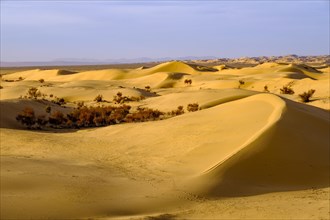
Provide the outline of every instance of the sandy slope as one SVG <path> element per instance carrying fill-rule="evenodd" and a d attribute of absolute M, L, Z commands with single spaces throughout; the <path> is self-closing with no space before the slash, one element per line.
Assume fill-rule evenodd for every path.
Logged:
<path fill-rule="evenodd" d="M 66 218 L 137 219 L 281 219 L 327 219 L 329 215 L 329 112 L 311 105 L 329 109 L 329 78 L 325 72 L 318 72 L 309 67 L 266 63 L 255 67 L 242 69 L 222 68 L 216 72 L 178 62 L 169 62 L 154 67 L 128 70 L 110 70 L 69 73 L 58 71 L 33 71 L 6 75 L 3 79 L 17 79 L 21 76 L 25 80 L 17 82 L 2 82 L 1 97 L 1 219 L 62 219 Z M 91 100 L 98 94 L 102 94 L 109 102 L 118 91 L 131 96 L 143 95 L 147 99 L 129 104 L 169 111 L 180 105 L 185 106 L 190 103 L 199 103 L 202 110 L 159 121 L 124 124 L 73 131 L 37 131 L 23 130 L 21 125 L 14 120 L 17 113 L 26 106 L 32 106 L 38 113 L 42 113 L 47 105 L 67 112 L 75 105 L 71 102 L 65 109 L 45 101 L 16 99 L 32 86 L 36 86 L 44 93 L 65 97 L 69 102 L 84 101 L 92 106 L 97 104 Z M 315 97 L 317 101 L 306 104 L 299 102 L 298 94 L 311 88 L 316 89 Z M 279 88 L 293 81 L 292 88 L 297 92 L 293 95 L 279 95 Z M 271 93 L 262 93 L 265 83 Z M 192 85 L 185 84 L 184 79 L 192 79 Z M 151 86 L 150 93 L 142 88 L 147 85 Z M 45 83 L 36 82 L 40 78 L 45 78 Z M 244 85 L 239 86 L 238 80 L 244 80 Z"/>

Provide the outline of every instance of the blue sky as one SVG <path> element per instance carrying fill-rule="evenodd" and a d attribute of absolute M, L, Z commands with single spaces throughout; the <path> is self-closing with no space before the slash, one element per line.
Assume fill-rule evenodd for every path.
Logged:
<path fill-rule="evenodd" d="M 237 57 L 246 56 L 277 55 L 295 54 L 302 55 L 314 55 L 329 54 L 329 0 L 317 1 L 243 1 L 126 1 L 33 1 L 1 0 L 1 61 L 46 61 L 64 58 L 108 59 L 148 57 L 154 58 L 167 57 L 194 56 Z"/>

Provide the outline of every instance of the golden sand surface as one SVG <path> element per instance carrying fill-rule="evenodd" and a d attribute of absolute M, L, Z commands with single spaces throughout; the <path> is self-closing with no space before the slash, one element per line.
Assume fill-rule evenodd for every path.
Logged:
<path fill-rule="evenodd" d="M 329 66 L 317 67 L 299 63 L 288 64 L 269 62 L 239 69 L 229 65 L 203 66 L 176 61 L 172 61 L 153 66 L 128 69 L 104 69 L 81 71 L 74 71 L 62 69 L 35 69 L 10 73 L 2 76 L 0 93 L 1 183 L 1 219 L 329 219 L 329 187 L 330 97 Z M 184 105 L 185 114 L 160 120 L 78 129 L 61 129 L 49 128 L 41 130 L 26 129 L 15 117 L 26 107 L 32 107 L 36 114 L 44 114 L 47 106 L 67 114 L 80 102 L 93 107 L 104 105 L 121 106 L 112 100 L 119 92 L 127 96 L 145 98 L 125 103 L 136 109 L 143 107 L 167 112 Z M 31 86 L 36 88 L 44 95 L 44 100 L 24 98 Z M 66 103 L 61 106 L 48 101 L 50 94 L 65 99 Z M 316 91 L 308 102 L 303 102 L 299 95 L 312 89 Z M 186 105 L 197 102 L 200 110 L 192 112 L 187 111 Z M 283 87 L 290 87 L 294 94 L 282 94 Z M 94 102 L 96 95 L 102 95 L 105 102 Z"/>

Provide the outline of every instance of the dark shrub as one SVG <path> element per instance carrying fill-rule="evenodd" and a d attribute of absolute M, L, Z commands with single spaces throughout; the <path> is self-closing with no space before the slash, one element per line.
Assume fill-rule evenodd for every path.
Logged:
<path fill-rule="evenodd" d="M 62 105 L 66 104 L 66 102 L 64 98 L 60 98 L 56 97 L 55 100 L 52 100 L 53 103 L 61 106 Z"/>
<path fill-rule="evenodd" d="M 239 84 L 238 88 L 239 88 L 246 83 L 242 80 L 239 80 Z"/>
<path fill-rule="evenodd" d="M 186 79 L 185 78 L 184 83 L 187 84 L 191 85 L 192 84 L 192 80 L 190 79 Z"/>
<path fill-rule="evenodd" d="M 30 87 L 27 93 L 27 97 L 30 98 L 32 98 L 37 99 L 37 98 L 42 96 L 41 92 L 36 88 L 35 87 L 31 87 L 31 89 Z"/>
<path fill-rule="evenodd" d="M 78 109 L 83 107 L 84 106 L 84 102 L 82 101 L 83 102 L 79 102 L 78 101 L 77 106 Z"/>
<path fill-rule="evenodd" d="M 136 112 L 131 113 L 125 120 L 127 122 L 143 122 L 147 121 L 156 120 L 160 118 L 160 116 L 164 115 L 164 113 L 158 110 L 155 110 L 147 108 L 138 108 Z"/>
<path fill-rule="evenodd" d="M 102 102 L 103 100 L 103 96 L 101 95 L 97 95 L 94 100 L 94 101 L 98 102 Z"/>
<path fill-rule="evenodd" d="M 60 125 L 65 123 L 66 122 L 66 118 L 65 118 L 63 113 L 59 111 L 55 111 L 49 118 L 49 123 L 52 125 Z"/>
<path fill-rule="evenodd" d="M 301 94 L 299 94 L 299 98 L 300 97 L 302 101 L 306 103 L 306 102 L 310 102 L 310 98 L 312 97 L 315 92 L 315 91 L 314 89 L 310 89 L 310 90 Z"/>
<path fill-rule="evenodd" d="M 51 106 L 48 105 L 48 107 L 47 105 L 45 109 L 46 113 L 50 113 L 51 111 Z"/>
<path fill-rule="evenodd" d="M 176 116 L 179 115 L 184 114 L 184 110 L 183 106 L 178 106 L 176 110 L 172 110 L 169 114 L 172 116 Z"/>
<path fill-rule="evenodd" d="M 284 94 L 294 94 L 294 92 L 292 88 L 291 87 L 287 85 L 288 86 L 283 86 L 280 90 L 281 93 Z"/>
<path fill-rule="evenodd" d="M 30 128 L 36 123 L 36 119 L 35 114 L 33 109 L 29 107 L 26 107 L 22 112 L 17 115 L 16 120 L 20 122 L 27 127 Z"/>
<path fill-rule="evenodd" d="M 269 92 L 268 87 L 266 84 L 264 87 L 264 92 Z"/>
<path fill-rule="evenodd" d="M 199 109 L 199 104 L 197 103 L 191 103 L 193 104 L 188 104 L 187 106 L 187 110 L 190 112 L 198 111 Z"/>
<path fill-rule="evenodd" d="M 39 116 L 38 116 L 36 121 L 38 126 L 40 127 L 45 126 L 48 122 L 48 121 L 45 115 L 41 115 Z"/>

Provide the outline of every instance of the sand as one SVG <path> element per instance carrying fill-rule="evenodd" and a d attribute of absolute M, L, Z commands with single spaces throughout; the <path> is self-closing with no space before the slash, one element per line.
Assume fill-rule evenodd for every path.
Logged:
<path fill-rule="evenodd" d="M 329 219 L 329 149 L 330 117 L 329 68 L 316 69 L 304 64 L 289 64 L 267 63 L 239 69 L 228 66 L 202 67 L 181 62 L 172 61 L 149 68 L 92 70 L 76 72 L 58 69 L 48 70 L 31 70 L 7 74 L 2 77 L 0 126 L 1 148 L 1 219 Z M 180 105 L 185 107 L 190 103 L 198 103 L 201 110 L 162 120 L 137 123 L 126 123 L 102 127 L 77 130 L 64 129 L 28 130 L 14 119 L 26 106 L 34 107 L 36 114 L 43 114 L 47 105 L 64 112 L 70 112 L 77 102 L 83 101 L 89 106 L 114 105 L 112 98 L 119 92 L 128 96 L 144 96 L 145 99 L 128 103 L 134 107 L 147 107 L 164 111 L 174 110 Z M 49 102 L 23 98 L 31 86 L 37 87 L 44 94 L 53 94 L 66 100 L 65 108 Z M 309 103 L 303 103 L 298 95 L 310 89 L 316 90 Z M 280 89 L 289 84 L 295 94 L 281 94 Z M 99 104 L 92 100 L 100 93 L 107 102 Z M 184 82 L 188 79 L 192 80 L 191 85 Z M 46 80 L 41 84 L 40 79 Z"/>

